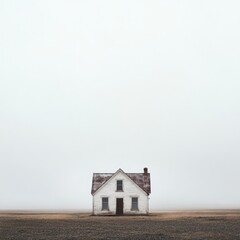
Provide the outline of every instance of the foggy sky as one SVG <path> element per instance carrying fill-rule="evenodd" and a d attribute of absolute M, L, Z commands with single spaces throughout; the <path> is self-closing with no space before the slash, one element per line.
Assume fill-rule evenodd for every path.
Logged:
<path fill-rule="evenodd" d="M 239 147 L 240 139 L 240 30 L 239 0 L 204 0 L 200 1 L 184 0 L 159 0 L 83 1 L 70 0 L 18 1 L 0 0 L 0 200 L 0 209 L 91 209 L 91 178 L 93 172 L 114 172 L 121 168 L 126 172 L 142 172 L 144 167 L 148 167 L 151 174 L 152 188 L 150 203 L 150 209 L 177 209 L 240 208 L 240 151 Z"/>

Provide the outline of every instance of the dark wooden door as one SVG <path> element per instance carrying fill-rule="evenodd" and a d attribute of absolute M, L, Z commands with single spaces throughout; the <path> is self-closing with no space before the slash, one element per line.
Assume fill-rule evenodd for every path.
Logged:
<path fill-rule="evenodd" d="M 123 198 L 117 198 L 116 201 L 116 215 L 123 215 Z"/>

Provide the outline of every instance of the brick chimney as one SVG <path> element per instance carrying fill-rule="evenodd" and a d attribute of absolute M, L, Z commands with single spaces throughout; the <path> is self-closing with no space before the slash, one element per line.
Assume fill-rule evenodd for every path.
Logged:
<path fill-rule="evenodd" d="M 148 173 L 148 168 L 145 167 L 143 170 L 144 170 L 144 175 L 147 175 Z"/>

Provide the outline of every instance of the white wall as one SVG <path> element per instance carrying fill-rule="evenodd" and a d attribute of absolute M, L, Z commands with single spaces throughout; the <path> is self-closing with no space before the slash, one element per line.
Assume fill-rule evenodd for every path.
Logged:
<path fill-rule="evenodd" d="M 116 214 L 116 198 L 123 198 L 123 210 L 124 214 L 147 214 L 148 212 L 148 195 L 139 187 L 123 173 L 120 171 L 100 189 L 94 194 L 93 199 L 93 212 L 95 215 L 108 214 Z M 102 211 L 102 197 L 108 197 L 109 199 L 109 211 Z M 139 210 L 137 211 L 131 211 L 132 196 L 133 197 L 138 197 L 138 206 Z M 118 180 L 122 180 L 123 182 L 123 192 L 117 192 L 116 189 L 116 181 Z"/>

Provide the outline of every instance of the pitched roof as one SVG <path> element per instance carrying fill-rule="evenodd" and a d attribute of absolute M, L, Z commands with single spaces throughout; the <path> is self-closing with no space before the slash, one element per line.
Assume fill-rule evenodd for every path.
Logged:
<path fill-rule="evenodd" d="M 149 195 L 151 193 L 150 174 L 151 173 L 126 173 L 120 169 L 123 173 L 124 173 L 136 184 L 144 191 Z M 93 194 L 110 179 L 115 173 L 93 173 L 92 184 L 92 189 L 91 193 Z M 117 173 L 119 171 L 118 169 Z"/>

